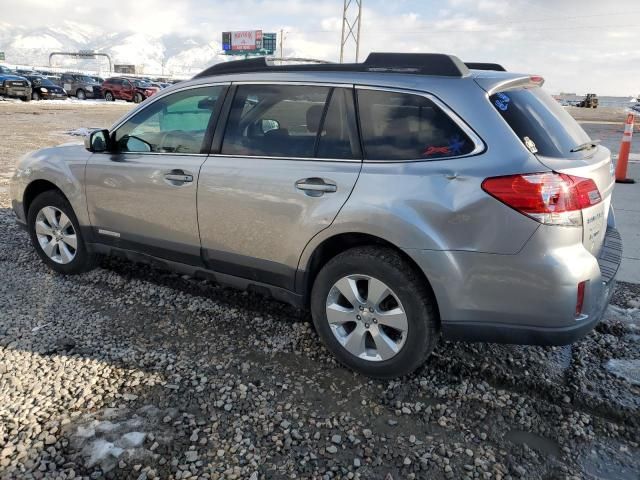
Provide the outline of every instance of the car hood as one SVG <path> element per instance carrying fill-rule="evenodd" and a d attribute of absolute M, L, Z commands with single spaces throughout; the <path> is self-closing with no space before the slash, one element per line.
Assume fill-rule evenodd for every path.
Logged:
<path fill-rule="evenodd" d="M 9 74 L 0 74 L 0 81 L 8 80 L 13 81 L 27 81 L 26 78 L 20 76 Z"/>

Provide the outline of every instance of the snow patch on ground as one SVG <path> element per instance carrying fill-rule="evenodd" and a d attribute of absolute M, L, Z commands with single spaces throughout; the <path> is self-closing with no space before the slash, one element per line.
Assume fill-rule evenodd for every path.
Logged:
<path fill-rule="evenodd" d="M 99 467 L 104 474 L 117 467 L 119 462 L 139 461 L 151 456 L 158 445 L 170 443 L 173 439 L 170 432 L 161 433 L 162 418 L 175 413 L 168 410 L 163 411 L 152 405 L 146 405 L 136 411 L 132 411 L 127 408 L 108 408 L 93 415 L 86 414 L 79 422 L 69 428 L 69 435 L 73 447 L 87 468 Z"/>
<path fill-rule="evenodd" d="M 605 368 L 616 376 L 625 380 L 634 385 L 640 385 L 640 360 L 612 359 L 605 364 Z"/>
<path fill-rule="evenodd" d="M 99 129 L 99 127 L 81 127 L 79 128 L 65 131 L 65 134 L 73 136 L 79 136 L 83 137 L 88 136 L 91 132 Z"/>

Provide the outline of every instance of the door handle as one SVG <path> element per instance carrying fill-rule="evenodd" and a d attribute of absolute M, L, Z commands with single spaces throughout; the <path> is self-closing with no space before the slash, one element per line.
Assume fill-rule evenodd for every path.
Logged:
<path fill-rule="evenodd" d="M 192 175 L 181 170 L 172 170 L 172 171 L 164 175 L 165 180 L 171 182 L 182 183 L 186 183 L 193 182 L 193 175 Z"/>
<path fill-rule="evenodd" d="M 337 185 L 330 181 L 326 181 L 321 178 L 317 178 L 313 177 L 315 178 L 310 178 L 298 180 L 295 185 L 297 189 L 304 191 L 309 194 L 314 194 L 318 196 L 324 193 L 333 193 L 337 191 Z"/>

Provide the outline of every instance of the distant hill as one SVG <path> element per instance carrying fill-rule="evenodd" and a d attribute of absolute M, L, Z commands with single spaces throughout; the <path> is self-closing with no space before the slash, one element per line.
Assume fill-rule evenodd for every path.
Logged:
<path fill-rule="evenodd" d="M 68 51 L 91 50 L 110 54 L 114 64 L 133 64 L 145 74 L 159 74 L 163 72 L 167 75 L 189 76 L 212 64 L 228 59 L 219 53 L 221 49 L 220 43 L 211 39 L 174 35 L 152 36 L 134 32 L 118 33 L 107 32 L 95 27 L 72 21 L 65 21 L 60 26 L 34 29 L 11 25 L 0 21 L 0 51 L 5 51 L 6 65 L 26 65 L 47 66 L 51 51 Z M 54 65 L 85 70 L 107 70 L 107 59 L 97 60 L 90 59 L 84 60 L 61 57 L 54 57 Z"/>

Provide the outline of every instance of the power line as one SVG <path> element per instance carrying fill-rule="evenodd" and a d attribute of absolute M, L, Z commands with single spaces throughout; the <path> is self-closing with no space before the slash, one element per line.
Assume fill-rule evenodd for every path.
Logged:
<path fill-rule="evenodd" d="M 350 39 L 355 43 L 355 61 L 358 62 L 359 53 L 362 11 L 362 0 L 344 0 L 343 9 L 342 26 L 340 50 L 340 63 L 343 63 L 344 59 L 344 54 L 345 44 L 347 44 Z"/>
<path fill-rule="evenodd" d="M 368 29 L 367 32 L 372 33 L 390 33 L 405 34 L 409 33 L 414 34 L 434 35 L 446 33 L 492 33 L 505 31 L 502 29 L 493 29 L 471 28 L 469 29 L 438 29 L 425 31 L 425 29 L 419 30 L 374 30 Z M 596 25 L 568 26 L 545 28 L 536 28 L 518 29 L 518 32 L 556 31 L 577 30 L 583 29 L 606 28 L 613 28 L 617 29 L 626 28 L 637 28 L 637 24 L 632 24 L 624 25 L 615 24 L 611 25 Z M 295 34 L 299 35 L 309 33 L 329 33 L 336 34 L 340 32 L 334 30 L 306 30 L 302 31 L 288 31 L 285 33 Z"/>
<path fill-rule="evenodd" d="M 587 18 L 591 18 L 613 16 L 627 16 L 636 14 L 640 14 L 640 10 L 638 11 L 620 12 L 614 13 L 596 14 L 567 16 L 560 18 L 556 16 L 552 17 L 542 17 L 534 19 L 518 20 L 503 22 L 484 23 L 479 27 L 492 26 L 510 26 L 514 24 L 525 24 L 536 23 L 546 21 L 563 21 Z M 440 30 L 437 23 L 432 22 L 423 24 L 422 28 L 436 28 L 435 32 L 460 32 L 477 31 L 467 29 L 445 30 Z M 337 33 L 337 30 L 323 29 L 305 29 L 303 33 Z M 400 33 L 412 33 L 423 32 L 424 30 L 394 30 L 384 29 L 377 32 Z M 603 27 L 603 25 L 584 25 L 573 27 L 590 28 Z M 559 28 L 560 29 L 566 29 L 570 27 L 552 27 L 551 29 Z M 621 27 L 638 27 L 635 24 Z M 604 27 L 612 26 L 617 27 L 620 25 L 604 25 Z M 452 18 L 450 21 L 465 20 Z M 490 31 L 488 30 L 476 30 L 479 31 Z M 294 33 L 302 33 L 300 32 L 291 32 Z"/>

